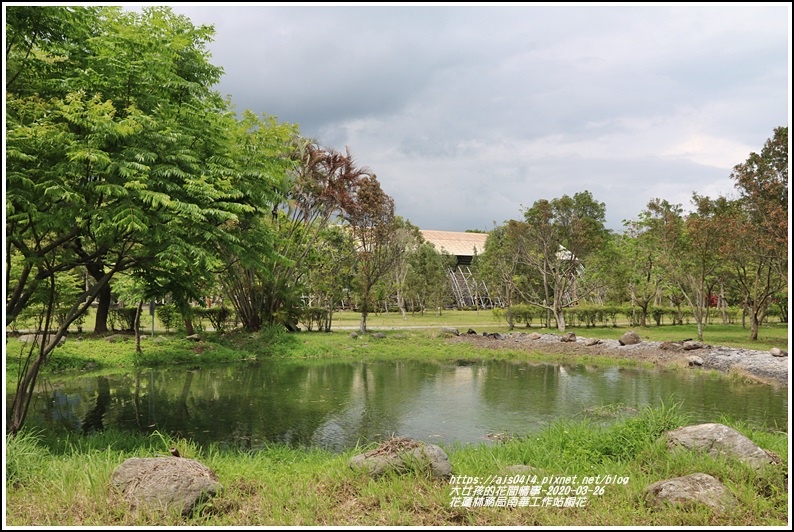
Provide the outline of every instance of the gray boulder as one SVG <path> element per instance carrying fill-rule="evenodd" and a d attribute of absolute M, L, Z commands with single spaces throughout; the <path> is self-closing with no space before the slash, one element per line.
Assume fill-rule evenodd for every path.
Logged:
<path fill-rule="evenodd" d="M 452 467 L 447 455 L 440 447 L 408 438 L 393 438 L 381 444 L 377 449 L 354 456 L 349 461 L 349 465 L 352 469 L 364 471 L 372 477 L 376 478 L 390 471 L 401 474 L 415 471 L 429 473 L 432 477 L 445 479 L 452 475 Z"/>
<path fill-rule="evenodd" d="M 704 363 L 703 359 L 697 356 L 693 355 L 692 355 L 688 357 L 688 365 L 691 366 L 703 366 Z"/>
<path fill-rule="evenodd" d="M 40 342 L 43 337 L 37 334 L 25 334 L 18 337 L 18 341 L 22 343 L 26 343 Z M 58 345 L 62 345 L 66 342 L 66 337 L 64 336 L 58 340 Z"/>
<path fill-rule="evenodd" d="M 679 428 L 666 433 L 668 449 L 682 448 L 688 450 L 705 452 L 714 457 L 723 456 L 734 457 L 756 469 L 760 468 L 768 464 L 777 463 L 779 458 L 759 447 L 748 438 L 732 428 L 716 423 L 708 423 Z"/>
<path fill-rule="evenodd" d="M 144 506 L 154 509 L 169 511 L 174 509 L 184 516 L 191 514 L 198 506 L 220 492 L 223 488 L 213 471 L 209 469 L 198 461 L 180 457 L 173 456 L 153 458 L 129 458 L 117 467 L 111 477 L 111 485 L 120 492 L 133 508 Z"/>
<path fill-rule="evenodd" d="M 703 342 L 692 340 L 687 340 L 682 343 L 683 350 L 687 351 L 701 349 L 708 347 Z"/>
<path fill-rule="evenodd" d="M 736 503 L 735 499 L 723 484 L 713 477 L 704 473 L 696 473 L 685 476 L 659 481 L 650 485 L 646 490 L 646 500 L 650 501 L 653 505 L 660 506 L 664 503 L 684 506 L 702 504 L 719 511 L 724 511 Z"/>
<path fill-rule="evenodd" d="M 561 336 L 560 341 L 563 342 L 575 342 L 577 341 L 575 333 L 571 331 L 566 333 Z"/>
<path fill-rule="evenodd" d="M 453 327 L 441 327 L 439 332 L 443 335 L 448 336 L 459 336 L 460 334 L 459 330 L 457 328 Z M 469 329 L 469 332 L 466 334 L 472 334 L 472 329 Z"/>
<path fill-rule="evenodd" d="M 632 331 L 628 331 L 621 336 L 618 341 L 623 346 L 628 345 L 632 345 L 641 343 L 642 341 L 640 337 L 636 332 Z"/>

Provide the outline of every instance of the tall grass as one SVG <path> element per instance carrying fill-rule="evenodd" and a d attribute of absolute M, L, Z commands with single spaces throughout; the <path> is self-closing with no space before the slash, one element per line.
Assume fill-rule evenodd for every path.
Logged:
<path fill-rule="evenodd" d="M 591 497 L 585 508 L 452 508 L 450 484 L 419 471 L 373 479 L 348 467 L 349 458 L 374 446 L 359 447 L 337 454 L 325 450 L 293 448 L 280 444 L 268 445 L 256 451 L 223 450 L 213 445 L 205 448 L 164 434 L 134 435 L 112 430 L 83 437 L 22 432 L 15 437 L 7 437 L 6 524 L 12 526 L 458 526 L 749 526 L 781 526 L 787 523 L 788 502 L 787 475 L 788 435 L 739 427 L 758 444 L 782 457 L 783 464 L 756 470 L 732 458 L 714 457 L 701 453 L 667 451 L 662 435 L 665 431 L 688 422 L 673 401 L 630 415 L 620 415 L 609 425 L 586 419 L 558 420 L 539 433 L 488 445 L 453 445 L 446 447 L 455 474 L 472 476 L 507 475 L 511 466 L 524 465 L 539 479 L 554 476 L 621 478 L 627 482 L 605 484 L 603 496 Z M 128 505 L 108 487 L 113 470 L 128 457 L 164 456 L 175 446 L 183 456 L 197 459 L 215 471 L 225 489 L 192 516 L 130 511 Z M 722 481 L 739 503 L 722 513 L 701 507 L 674 506 L 654 507 L 645 498 L 645 488 L 655 481 L 702 471 Z"/>

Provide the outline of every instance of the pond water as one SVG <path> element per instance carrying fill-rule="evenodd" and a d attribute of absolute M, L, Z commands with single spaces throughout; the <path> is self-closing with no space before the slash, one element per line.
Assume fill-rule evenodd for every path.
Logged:
<path fill-rule="evenodd" d="M 112 375 L 41 380 L 25 425 L 87 432 L 108 427 L 145 432 L 157 430 L 205 445 L 213 442 L 225 447 L 257 448 L 274 441 L 296 446 L 317 446 L 338 452 L 356 445 L 381 441 L 393 435 L 410 437 L 433 443 L 478 444 L 492 442 L 498 434 L 522 435 L 535 432 L 562 418 L 575 419 L 612 409 L 636 409 L 679 402 L 693 423 L 716 422 L 724 415 L 762 427 L 788 431 L 788 396 L 786 388 L 740 383 L 704 372 L 683 372 L 502 361 L 429 362 L 425 361 L 317 362 L 267 360 L 253 364 L 226 365 L 221 367 L 143 369 Z"/>

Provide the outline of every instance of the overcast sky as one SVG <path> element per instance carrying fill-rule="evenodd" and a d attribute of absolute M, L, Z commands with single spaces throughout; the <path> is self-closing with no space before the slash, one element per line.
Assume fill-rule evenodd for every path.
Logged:
<path fill-rule="evenodd" d="M 341 151 L 349 147 L 359 165 L 369 167 L 395 202 L 396 213 L 423 229 L 462 231 L 469 229 L 490 230 L 509 219 L 522 219 L 522 210 L 540 199 L 553 199 L 587 190 L 606 207 L 607 227 L 622 232 L 624 219 L 636 219 L 651 198 L 661 198 L 689 209 L 693 192 L 711 197 L 736 195 L 731 170 L 754 152 L 759 152 L 776 127 L 789 125 L 791 113 L 791 4 L 571 5 L 514 4 L 492 5 L 280 5 L 266 4 L 172 5 L 174 11 L 189 16 L 195 25 L 212 24 L 216 30 L 211 62 L 226 71 L 216 90 L 231 97 L 238 111 L 247 109 L 299 125 L 301 134 Z"/>

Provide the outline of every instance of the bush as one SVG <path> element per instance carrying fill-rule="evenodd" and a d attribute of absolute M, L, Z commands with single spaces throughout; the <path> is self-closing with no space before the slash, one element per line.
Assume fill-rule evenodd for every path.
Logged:
<path fill-rule="evenodd" d="M 218 307 L 208 308 L 199 308 L 195 310 L 200 320 L 207 318 L 210 322 L 215 331 L 223 333 L 228 330 L 232 324 L 233 313 L 229 308 L 222 306 Z"/>
<path fill-rule="evenodd" d="M 135 327 L 135 319 L 137 312 L 137 307 L 124 307 L 120 308 L 114 308 L 110 310 L 109 320 L 112 330 L 117 330 L 118 325 L 122 331 L 132 331 Z"/>
<path fill-rule="evenodd" d="M 182 316 L 174 304 L 166 304 L 156 308 L 156 315 L 165 328 L 167 333 L 178 324 L 181 317 Z"/>

